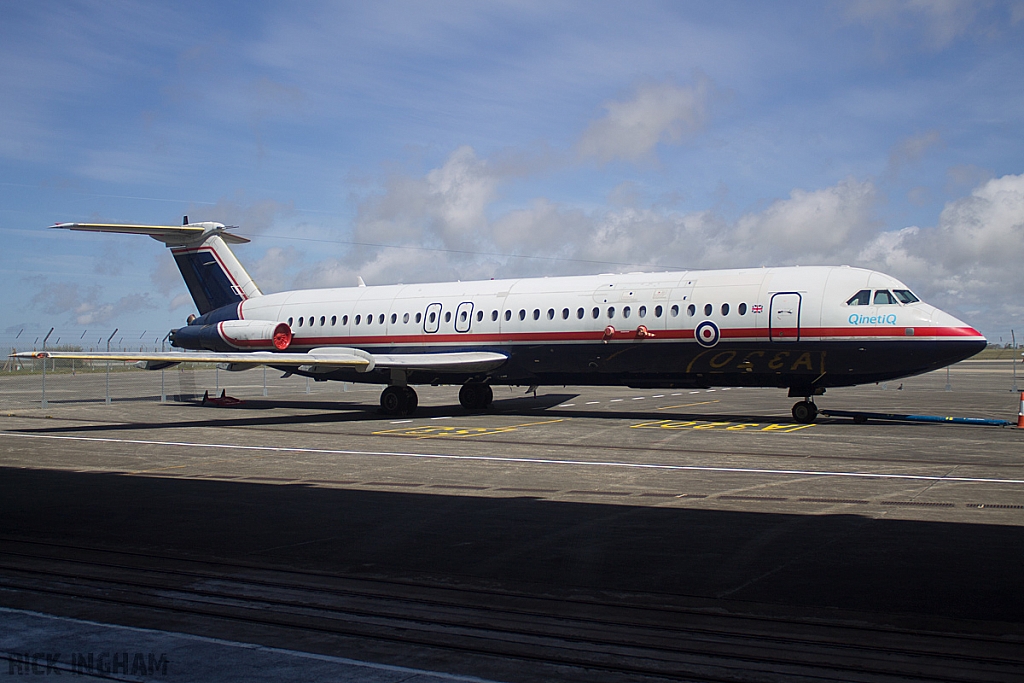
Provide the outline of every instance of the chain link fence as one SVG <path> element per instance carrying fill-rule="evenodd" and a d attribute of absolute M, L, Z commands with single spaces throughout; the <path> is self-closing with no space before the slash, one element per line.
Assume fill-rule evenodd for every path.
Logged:
<path fill-rule="evenodd" d="M 321 396 L 345 394 L 357 388 L 346 382 L 319 382 L 299 376 L 282 377 L 281 371 L 262 367 L 236 372 L 221 370 L 214 364 L 185 362 L 162 370 L 144 370 L 129 362 L 11 358 L 9 354 L 28 351 L 105 351 L 132 352 L 171 351 L 164 335 L 136 329 L 65 329 L 50 327 L 37 328 L 13 326 L 0 331 L 0 347 L 6 351 L 0 361 L 0 407 L 19 407 L 81 403 L 115 404 L 129 401 L 186 402 L 201 400 L 205 392 L 218 397 L 222 390 L 237 398 Z"/>

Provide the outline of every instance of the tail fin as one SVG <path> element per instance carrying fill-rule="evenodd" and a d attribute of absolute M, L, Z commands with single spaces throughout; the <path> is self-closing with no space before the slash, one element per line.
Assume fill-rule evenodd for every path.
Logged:
<path fill-rule="evenodd" d="M 131 234 L 144 234 L 162 242 L 169 247 L 200 314 L 261 295 L 260 290 L 230 249 L 228 243 L 246 243 L 251 240 L 226 232 L 224 224 L 211 222 L 189 223 L 182 226 L 167 226 L 75 223 L 59 223 L 51 227 L 71 230 Z"/>

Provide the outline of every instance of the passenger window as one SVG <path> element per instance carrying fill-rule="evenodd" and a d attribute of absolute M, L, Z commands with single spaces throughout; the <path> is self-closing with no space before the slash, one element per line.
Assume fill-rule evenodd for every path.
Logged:
<path fill-rule="evenodd" d="M 360 324 L 361 320 L 361 316 L 360 315 L 356 315 L 354 319 L 354 324 L 356 325 Z"/>
<path fill-rule="evenodd" d="M 692 317 L 694 316 L 696 312 L 696 308 L 694 304 L 690 304 L 687 309 L 688 316 Z"/>
<path fill-rule="evenodd" d="M 896 300 L 888 290 L 876 290 L 874 298 L 874 305 L 880 305 L 895 304 Z"/>
<path fill-rule="evenodd" d="M 745 303 L 741 303 L 738 307 L 738 313 L 742 316 L 746 314 L 747 310 L 747 304 Z"/>
<path fill-rule="evenodd" d="M 535 320 L 539 320 L 540 316 L 540 310 L 538 309 L 534 309 L 533 314 L 533 319 Z"/>
<path fill-rule="evenodd" d="M 477 312 L 477 321 L 480 322 L 484 319 L 483 318 L 484 314 L 482 310 L 481 310 Z"/>
<path fill-rule="evenodd" d="M 331 326 L 335 326 L 337 321 L 337 316 L 332 316 L 331 319 Z"/>
<path fill-rule="evenodd" d="M 505 311 L 505 315 L 504 316 L 506 321 L 509 321 L 511 318 L 511 311 L 510 309 Z"/>
<path fill-rule="evenodd" d="M 625 306 L 623 309 L 623 317 L 626 318 L 630 317 L 631 312 L 631 308 L 629 306 Z"/>
<path fill-rule="evenodd" d="M 900 302 L 904 304 L 908 304 L 920 301 L 913 293 L 908 290 L 902 289 L 897 289 L 892 292 Z"/>
<path fill-rule="evenodd" d="M 431 311 L 429 315 L 429 323 L 433 324 L 435 321 L 436 317 L 436 313 L 432 311 Z M 358 325 L 358 315 L 356 321 Z"/>
<path fill-rule="evenodd" d="M 655 307 L 655 317 L 659 318 L 661 317 L 663 312 L 663 308 L 660 304 Z"/>
<path fill-rule="evenodd" d="M 562 312 L 562 317 L 565 321 L 569 318 L 570 312 L 568 308 L 564 308 Z"/>
<path fill-rule="evenodd" d="M 579 319 L 583 319 L 585 315 L 585 311 L 582 307 L 577 309 L 577 318 Z"/>
<path fill-rule="evenodd" d="M 466 322 L 467 318 L 467 311 L 463 310 L 460 314 L 459 319 L 460 317 L 460 322 Z"/>
<path fill-rule="evenodd" d="M 303 324 L 304 317 L 300 317 L 298 320 L 298 325 L 300 328 Z"/>
<path fill-rule="evenodd" d="M 325 316 L 321 316 L 320 321 L 320 325 L 323 326 L 325 325 L 326 321 L 326 320 Z"/>
<path fill-rule="evenodd" d="M 397 321 L 397 314 L 392 312 L 390 320 L 391 324 L 395 324 Z"/>
<path fill-rule="evenodd" d="M 638 310 L 638 316 L 642 318 L 646 316 L 646 312 L 647 312 L 646 306 L 641 306 Z"/>
<path fill-rule="evenodd" d="M 347 315 L 347 314 L 342 316 L 342 324 L 344 325 L 348 325 L 348 321 L 349 319 Z"/>
<path fill-rule="evenodd" d="M 615 306 L 614 308 L 613 306 L 608 308 L 607 312 L 608 316 L 609 319 L 614 318 L 615 314 Z"/>
<path fill-rule="evenodd" d="M 728 303 L 724 303 L 721 307 L 721 313 L 723 317 L 728 315 L 730 310 L 730 307 Z"/>
<path fill-rule="evenodd" d="M 845 303 L 850 306 L 854 306 L 859 305 L 864 306 L 870 304 L 870 300 L 871 294 L 870 290 L 862 290 L 858 292 Z"/>
<path fill-rule="evenodd" d="M 679 313 L 679 306 L 677 305 L 672 305 L 670 309 L 670 310 L 672 317 L 677 317 Z"/>
<path fill-rule="evenodd" d="M 710 304 L 706 304 L 704 307 L 704 314 L 705 316 L 709 316 L 712 314 L 713 310 L 713 306 Z"/>
<path fill-rule="evenodd" d="M 418 311 L 415 316 L 415 321 L 417 324 L 421 322 L 422 314 Z"/>
<path fill-rule="evenodd" d="M 554 318 L 555 313 L 554 309 L 549 309 L 547 313 L 547 316 L 549 320 L 553 320 Z"/>
<path fill-rule="evenodd" d="M 287 321 L 289 326 L 293 326 L 294 324 L 293 318 L 291 317 L 289 317 Z"/>
<path fill-rule="evenodd" d="M 594 307 L 592 311 L 592 315 L 593 319 L 598 319 L 600 315 L 600 310 L 598 307 Z"/>
<path fill-rule="evenodd" d="M 445 322 L 447 323 L 451 321 L 451 312 L 449 311 L 445 313 Z"/>
<path fill-rule="evenodd" d="M 493 322 L 498 320 L 498 311 L 496 310 L 492 310 L 491 318 Z"/>
<path fill-rule="evenodd" d="M 519 313 L 519 317 L 520 321 L 524 321 L 526 318 L 526 313 L 525 309 L 521 309 Z"/>
<path fill-rule="evenodd" d="M 405 312 L 403 316 L 403 322 L 404 324 L 408 324 L 410 318 L 409 313 Z"/>

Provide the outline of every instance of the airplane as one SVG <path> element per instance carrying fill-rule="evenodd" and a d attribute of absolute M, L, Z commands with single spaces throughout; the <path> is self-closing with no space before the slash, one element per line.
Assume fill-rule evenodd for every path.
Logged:
<path fill-rule="evenodd" d="M 651 273 L 647 272 L 436 283 L 366 286 L 359 277 L 358 286 L 262 293 L 228 245 L 250 242 L 217 222 L 190 223 L 186 215 L 182 226 L 78 223 L 57 223 L 52 229 L 148 235 L 169 247 L 199 312 L 170 334 L 171 346 L 188 352 L 24 352 L 18 356 L 135 361 L 147 369 L 161 369 L 183 362 L 216 362 L 223 370 L 245 370 L 263 365 L 310 379 L 384 384 L 380 407 L 386 415 L 411 415 L 419 402 L 412 385 L 460 385 L 459 401 L 468 410 L 484 410 L 493 402 L 493 386 L 585 385 L 648 388 L 777 387 L 800 399 L 791 409 L 795 422 L 812 423 L 819 412 L 813 398 L 832 388 L 893 380 L 936 370 L 974 355 L 986 346 L 986 339 L 968 324 L 922 301 L 903 282 L 881 272 L 846 266 L 781 267 Z"/>

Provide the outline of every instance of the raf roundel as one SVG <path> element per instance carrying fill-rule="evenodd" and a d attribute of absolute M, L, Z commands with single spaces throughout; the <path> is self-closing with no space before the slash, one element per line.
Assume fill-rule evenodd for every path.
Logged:
<path fill-rule="evenodd" d="M 696 341 L 701 345 L 709 348 L 714 346 L 718 343 L 720 336 L 719 329 L 716 324 L 710 321 L 703 321 L 697 325 L 694 333 Z"/>

